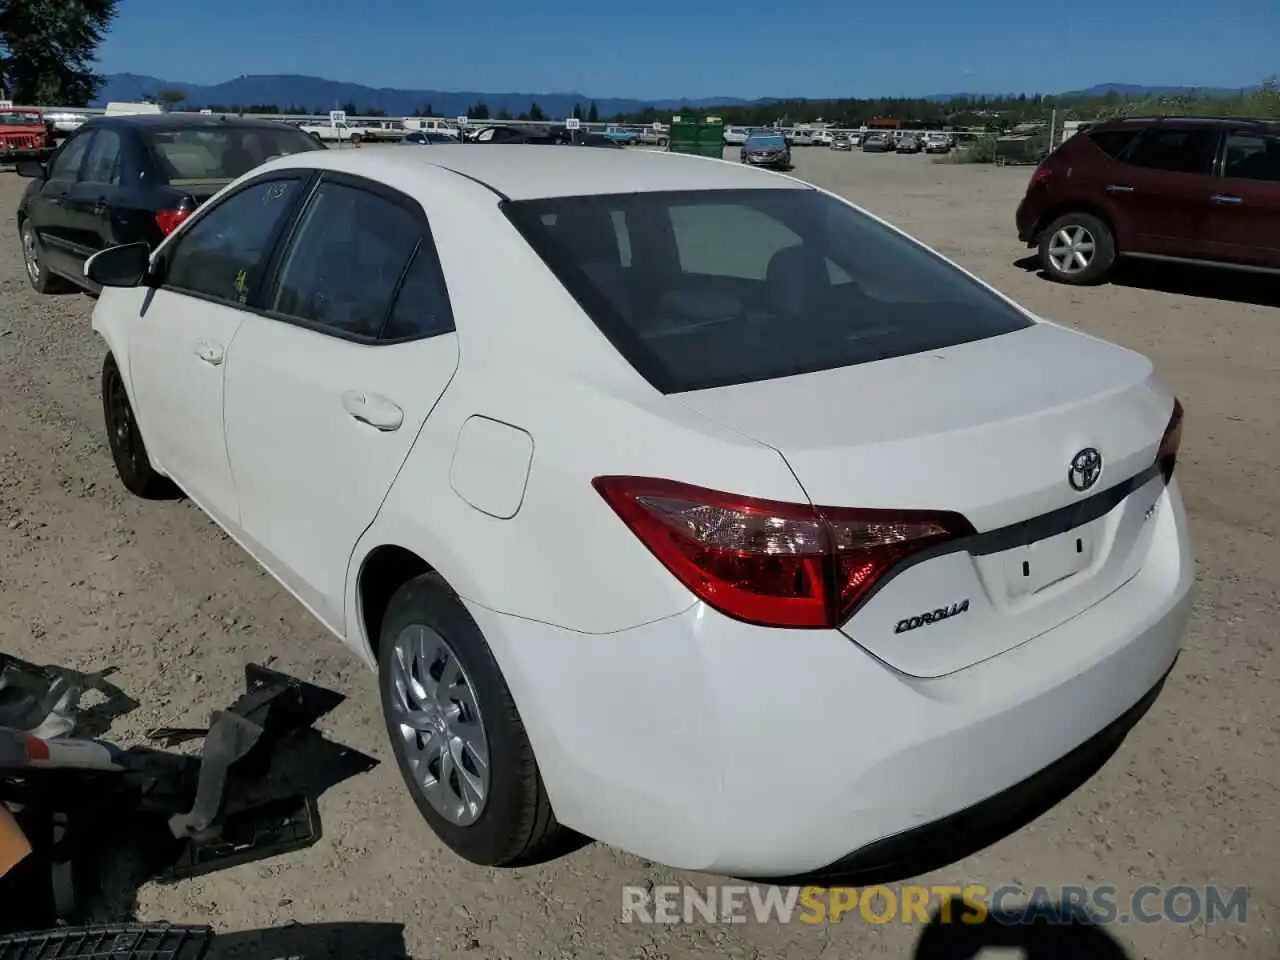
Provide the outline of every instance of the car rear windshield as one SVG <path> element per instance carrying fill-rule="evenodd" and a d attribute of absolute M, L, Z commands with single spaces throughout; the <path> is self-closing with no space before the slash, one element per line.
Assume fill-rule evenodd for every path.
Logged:
<path fill-rule="evenodd" d="M 144 135 L 160 177 L 173 186 L 215 180 L 232 180 L 273 158 L 322 148 L 311 136 L 301 131 L 284 126 L 276 127 L 222 126 L 163 130 L 146 130 Z"/>
<path fill-rule="evenodd" d="M 773 147 L 778 148 L 785 146 L 785 138 L 780 135 L 752 135 L 747 138 L 747 144 L 754 147 L 758 147 L 769 148 Z"/>
<path fill-rule="evenodd" d="M 673 393 L 765 380 L 934 350 L 1004 334 L 1032 325 L 1028 316 L 935 254 L 847 204 L 813 189 L 659 192 L 506 202 L 503 206 L 512 223 L 615 347 L 658 391 Z"/>

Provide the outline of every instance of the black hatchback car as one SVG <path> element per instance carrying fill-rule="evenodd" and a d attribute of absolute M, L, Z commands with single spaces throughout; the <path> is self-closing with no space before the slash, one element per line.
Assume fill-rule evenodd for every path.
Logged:
<path fill-rule="evenodd" d="M 28 279 L 37 291 L 51 293 L 80 287 L 96 293 L 96 286 L 84 277 L 84 262 L 95 252 L 117 244 L 144 241 L 155 246 L 202 202 L 233 180 L 274 157 L 325 148 L 307 134 L 284 123 L 194 114 L 164 114 L 97 118 L 80 126 L 47 162 L 19 162 L 16 172 L 31 180 L 16 213 Z"/>

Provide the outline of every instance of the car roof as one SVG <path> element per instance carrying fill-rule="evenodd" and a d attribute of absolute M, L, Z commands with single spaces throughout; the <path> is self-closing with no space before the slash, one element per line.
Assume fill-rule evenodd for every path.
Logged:
<path fill-rule="evenodd" d="M 700 157 L 635 149 L 602 150 L 560 145 L 497 144 L 493 145 L 457 144 L 419 152 L 373 148 L 341 151 L 315 151 L 292 155 L 272 162 L 273 168 L 306 167 L 329 169 L 377 180 L 387 179 L 402 180 L 414 163 L 443 168 L 482 184 L 509 200 L 527 200 L 559 197 L 647 192 L 734 189 L 813 189 L 804 183 L 743 165 Z"/>
<path fill-rule="evenodd" d="M 94 117 L 85 122 L 84 127 L 114 126 L 120 125 L 167 132 L 188 129 L 229 128 L 247 128 L 278 129 L 282 127 L 297 128 L 281 121 L 237 117 L 228 119 L 220 116 L 198 114 L 162 113 L 158 114 L 126 114 Z"/>

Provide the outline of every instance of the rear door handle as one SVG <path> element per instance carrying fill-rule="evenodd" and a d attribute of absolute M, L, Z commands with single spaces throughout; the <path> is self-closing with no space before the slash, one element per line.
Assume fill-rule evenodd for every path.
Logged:
<path fill-rule="evenodd" d="M 1105 188 L 1108 193 L 1130 193 L 1134 192 L 1134 188 L 1130 185 L 1118 184 L 1108 184 Z"/>
<path fill-rule="evenodd" d="M 224 349 L 222 345 L 212 341 L 201 341 L 195 345 L 195 353 L 197 357 L 203 361 L 213 366 L 217 366 L 221 365 L 224 359 Z"/>
<path fill-rule="evenodd" d="M 1218 205 L 1236 205 L 1242 203 L 1242 198 L 1238 196 L 1221 194 L 1216 194 L 1211 197 L 1211 202 Z"/>
<path fill-rule="evenodd" d="M 402 425 L 404 418 L 403 410 L 390 400 L 377 394 L 359 390 L 348 390 L 341 395 L 344 408 L 352 418 L 384 432 L 391 432 L 396 430 Z"/>

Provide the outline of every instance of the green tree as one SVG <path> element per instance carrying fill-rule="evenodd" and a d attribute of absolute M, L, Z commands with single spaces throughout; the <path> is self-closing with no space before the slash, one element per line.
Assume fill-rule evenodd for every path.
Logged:
<path fill-rule="evenodd" d="M 536 101 L 532 103 L 528 112 L 528 119 L 532 121 L 545 122 L 548 117 Z"/>
<path fill-rule="evenodd" d="M 474 120 L 490 120 L 490 111 L 488 106 L 483 102 L 478 102 L 467 109 L 466 114 L 469 119 Z"/>
<path fill-rule="evenodd" d="M 154 100 L 165 109 L 170 110 L 187 100 L 187 96 L 183 90 L 175 88 L 167 88 L 159 91 Z"/>
<path fill-rule="evenodd" d="M 350 116 L 354 116 L 358 115 L 358 108 L 354 101 L 347 101 L 338 108 Z"/>
<path fill-rule="evenodd" d="M 584 119 L 581 104 L 575 104 L 572 111 L 572 117 L 581 121 Z"/>
<path fill-rule="evenodd" d="M 591 101 L 587 114 L 587 121 L 590 123 L 595 123 L 599 121 L 599 113 L 595 101 Z"/>
<path fill-rule="evenodd" d="M 85 106 L 95 95 L 103 79 L 92 68 L 96 52 L 116 14 L 117 0 L 0 0 L 0 84 L 9 100 L 32 105 Z"/>
<path fill-rule="evenodd" d="M 496 119 L 501 121 L 504 120 L 512 120 L 512 113 L 504 106 L 499 109 L 496 115 Z"/>

